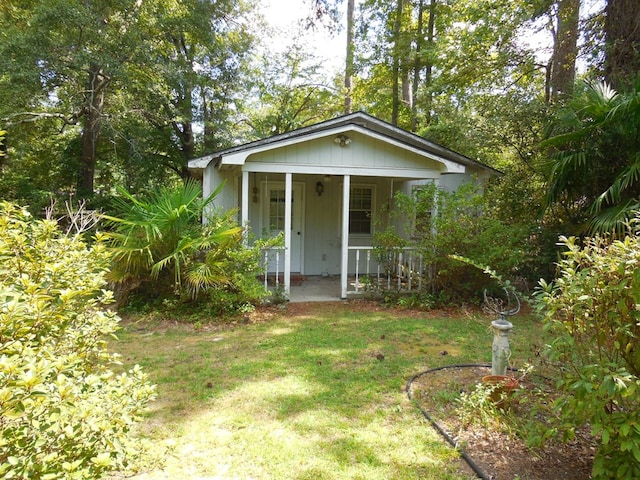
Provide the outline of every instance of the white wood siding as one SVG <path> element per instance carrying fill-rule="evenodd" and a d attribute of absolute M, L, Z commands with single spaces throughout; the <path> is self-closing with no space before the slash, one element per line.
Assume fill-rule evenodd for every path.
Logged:
<path fill-rule="evenodd" d="M 432 175 L 438 175 L 442 170 L 442 164 L 438 162 L 378 140 L 369 138 L 359 133 L 351 132 L 349 135 L 352 141 L 348 146 L 342 147 L 335 144 L 332 137 L 326 137 L 254 154 L 247 159 L 247 163 L 262 163 L 272 165 L 303 166 L 320 167 L 329 170 L 336 167 L 364 168 L 368 170 L 381 169 L 396 169 L 411 172 L 418 170 L 433 170 Z"/>

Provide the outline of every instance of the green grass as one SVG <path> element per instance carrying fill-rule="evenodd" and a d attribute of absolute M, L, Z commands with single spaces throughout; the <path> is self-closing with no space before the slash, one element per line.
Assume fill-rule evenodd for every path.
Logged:
<path fill-rule="evenodd" d="M 359 304 L 316 304 L 300 315 L 286 309 L 270 318 L 251 323 L 195 329 L 189 327 L 127 323 L 113 349 L 122 354 L 125 367 L 139 363 L 157 386 L 158 398 L 142 425 L 144 435 L 151 439 L 158 452 L 168 449 L 163 465 L 136 478 L 144 479 L 189 478 L 211 479 L 305 479 L 324 480 L 457 479 L 470 477 L 460 472 L 457 453 L 446 445 L 404 393 L 407 379 L 420 372 L 440 365 L 473 362 L 490 362 L 492 334 L 489 328 L 491 317 L 460 313 L 445 317 L 373 308 L 361 309 Z M 530 341 L 539 334 L 539 326 L 533 317 L 520 316 L 513 319 L 512 358 L 527 361 Z"/>

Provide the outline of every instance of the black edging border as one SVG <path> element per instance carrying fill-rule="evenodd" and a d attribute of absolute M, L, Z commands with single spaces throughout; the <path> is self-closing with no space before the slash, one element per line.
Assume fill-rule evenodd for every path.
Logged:
<path fill-rule="evenodd" d="M 458 446 L 456 441 L 445 431 L 443 427 L 436 422 L 426 410 L 424 410 L 414 398 L 411 391 L 411 387 L 414 381 L 424 375 L 437 371 L 454 368 L 486 367 L 491 368 L 492 364 L 457 364 L 433 368 L 422 372 L 415 375 L 408 380 L 405 389 L 409 399 L 417 406 L 424 416 L 430 423 L 445 439 L 448 443 L 459 451 L 461 456 L 479 478 L 483 480 L 492 480 L 477 464 L 467 453 Z M 510 371 L 518 371 L 514 368 L 509 368 Z"/>

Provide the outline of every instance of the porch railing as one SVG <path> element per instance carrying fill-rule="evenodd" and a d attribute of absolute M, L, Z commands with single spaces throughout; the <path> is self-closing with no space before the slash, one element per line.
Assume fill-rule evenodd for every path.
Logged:
<path fill-rule="evenodd" d="M 277 288 L 284 279 L 279 278 L 284 274 L 284 256 L 285 246 L 276 246 L 274 247 L 264 248 L 261 253 L 261 260 L 260 267 L 263 273 L 263 280 L 265 289 L 267 289 L 270 281 L 272 281 Z"/>
<path fill-rule="evenodd" d="M 348 283 L 347 294 L 356 294 L 371 290 L 396 291 L 407 292 L 418 291 L 423 288 L 423 275 L 425 267 L 423 257 L 411 247 L 387 249 L 386 252 L 371 246 L 348 246 L 350 261 L 353 257 L 355 264 L 355 278 Z"/>
<path fill-rule="evenodd" d="M 399 249 L 389 249 L 381 254 L 378 249 L 370 246 L 349 246 L 349 265 L 353 265 L 348 281 L 347 294 L 357 294 L 369 291 L 392 291 L 409 292 L 422 290 L 425 268 L 423 257 L 410 247 Z M 264 288 L 268 288 L 271 285 L 279 286 L 283 281 L 282 277 L 284 270 L 284 246 L 266 248 L 262 250 L 261 261 L 261 268 L 263 275 Z"/>

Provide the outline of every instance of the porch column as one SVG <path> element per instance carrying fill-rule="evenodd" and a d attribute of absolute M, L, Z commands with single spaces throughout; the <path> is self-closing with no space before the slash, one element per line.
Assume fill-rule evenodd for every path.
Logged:
<path fill-rule="evenodd" d="M 249 172 L 245 171 L 242 171 L 241 192 L 241 206 L 240 210 L 241 220 L 241 225 L 244 229 L 249 223 Z M 243 234 L 243 244 L 246 246 L 248 242 L 248 232 L 245 230 Z"/>
<path fill-rule="evenodd" d="M 341 232 L 342 238 L 341 255 L 342 253 L 341 270 L 341 298 L 346 300 L 347 296 L 348 274 L 348 262 L 349 230 L 349 215 L 350 193 L 350 175 L 345 175 L 343 185 L 342 225 Z"/>
<path fill-rule="evenodd" d="M 287 299 L 290 297 L 290 284 L 291 262 L 291 240 L 292 218 L 292 173 L 286 173 L 285 178 L 285 219 L 284 232 L 285 239 L 284 276 L 284 294 Z"/>

